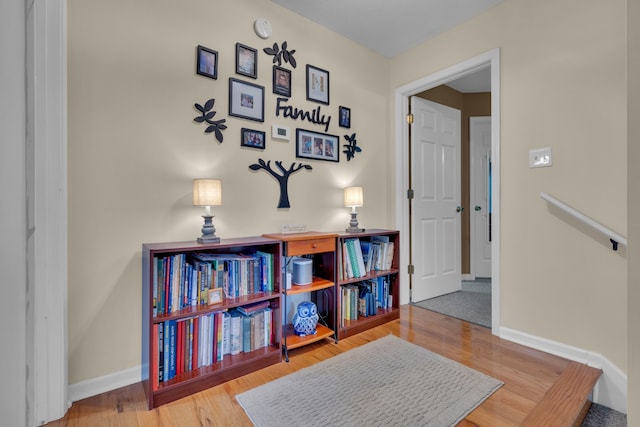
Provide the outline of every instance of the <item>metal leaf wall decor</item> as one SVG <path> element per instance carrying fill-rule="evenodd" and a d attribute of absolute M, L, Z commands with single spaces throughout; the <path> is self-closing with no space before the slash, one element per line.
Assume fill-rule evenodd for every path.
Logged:
<path fill-rule="evenodd" d="M 216 111 L 211 111 L 215 103 L 215 99 L 211 98 L 203 106 L 197 103 L 193 106 L 202 114 L 194 118 L 195 123 L 201 123 L 206 122 L 209 126 L 205 129 L 205 133 L 210 133 L 214 132 L 217 141 L 221 143 L 223 142 L 223 136 L 222 131 L 228 128 L 225 124 L 226 120 L 227 119 L 213 120 L 216 114 Z"/>
<path fill-rule="evenodd" d="M 273 64 L 277 63 L 280 67 L 282 64 L 282 60 L 290 64 L 294 68 L 296 68 L 296 61 L 294 57 L 295 50 L 287 50 L 288 44 L 286 40 L 282 44 L 281 49 L 276 42 L 272 47 L 267 47 L 262 50 L 269 55 L 273 55 Z"/>
<path fill-rule="evenodd" d="M 271 161 L 266 162 L 262 159 L 258 159 L 258 163 L 253 164 L 248 167 L 252 170 L 256 171 L 263 169 L 275 178 L 278 182 L 280 186 L 280 196 L 278 204 L 278 208 L 290 208 L 288 192 L 288 182 L 290 175 L 303 169 L 312 170 L 312 166 L 310 165 L 299 163 L 300 164 L 293 163 L 287 168 L 283 167 L 282 161 L 276 161 L 275 164 L 278 168 L 280 173 L 271 167 Z"/>
<path fill-rule="evenodd" d="M 348 144 L 344 144 L 345 150 L 343 151 L 346 155 L 348 161 L 355 157 L 355 154 L 362 151 L 361 147 L 357 147 L 356 134 L 354 133 L 351 135 L 344 135 L 344 137 L 348 142 Z"/>

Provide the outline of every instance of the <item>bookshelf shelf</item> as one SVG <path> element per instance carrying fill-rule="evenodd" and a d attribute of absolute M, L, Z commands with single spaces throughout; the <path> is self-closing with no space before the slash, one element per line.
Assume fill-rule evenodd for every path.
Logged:
<path fill-rule="evenodd" d="M 293 349 L 328 338 L 332 338 L 337 342 L 336 272 L 336 233 L 307 232 L 303 233 L 281 234 L 266 234 L 262 237 L 276 239 L 283 242 L 284 266 L 288 265 L 293 257 L 302 256 L 308 257 L 313 259 L 312 269 L 313 273 L 312 283 L 308 285 L 298 285 L 292 284 L 290 288 L 282 287 L 283 296 L 284 318 L 289 320 L 288 305 L 288 300 L 297 295 L 303 295 L 309 292 L 309 299 L 316 304 L 320 318 L 316 328 L 316 334 L 303 337 L 296 335 L 291 324 L 284 324 L 283 331 L 282 347 L 286 362 L 288 359 L 288 352 Z"/>
<path fill-rule="evenodd" d="M 327 338 L 334 337 L 335 331 L 318 323 L 316 334 L 302 337 L 295 334 L 291 325 L 287 325 L 286 329 L 287 343 L 287 347 L 289 350 L 297 348 Z"/>
<path fill-rule="evenodd" d="M 233 298 L 226 298 L 223 303 L 209 305 L 188 307 L 169 314 L 161 314 L 153 317 L 152 322 L 155 323 L 161 323 L 167 320 L 181 319 L 181 318 L 213 313 L 221 311 L 225 311 L 234 308 L 262 301 L 267 301 L 278 297 L 280 293 L 272 292 L 265 292 L 249 296 L 245 296 Z"/>
<path fill-rule="evenodd" d="M 335 286 L 334 282 L 329 280 L 317 277 L 313 277 L 312 283 L 308 285 L 298 285 L 292 284 L 291 288 L 287 289 L 286 292 L 289 295 L 311 292 L 323 289 L 330 288 Z"/>
<path fill-rule="evenodd" d="M 170 402 L 282 361 L 281 292 L 281 275 L 282 243 L 278 240 L 261 237 L 227 239 L 215 244 L 200 244 L 196 242 L 142 244 L 142 380 L 149 409 Z M 240 308 L 246 309 L 255 303 L 266 306 L 253 316 L 249 331 L 253 331 L 258 338 L 246 344 L 238 354 L 228 354 L 230 344 L 225 334 L 229 327 L 225 319 Z M 209 306 L 203 299 L 208 292 L 203 292 L 205 287 L 223 287 L 226 295 L 221 302 Z M 173 375 L 164 375 L 165 362 L 175 368 Z M 176 333 L 169 340 L 169 327 Z M 209 360 L 203 350 L 208 348 Z M 166 349 L 170 356 L 163 357 Z"/>
<path fill-rule="evenodd" d="M 337 300 L 338 326 L 338 338 L 342 339 L 379 325 L 399 318 L 399 255 L 400 243 L 398 231 L 381 229 L 371 229 L 361 233 L 339 233 L 337 244 L 338 260 Z M 348 270 L 348 256 L 346 242 L 357 238 L 359 242 L 374 242 L 387 243 L 387 262 L 378 269 L 370 268 L 362 277 L 350 277 Z M 363 287 L 368 291 L 374 289 L 382 295 L 391 295 L 392 302 L 390 306 L 386 298 L 375 299 L 377 305 L 374 314 L 366 313 L 367 310 L 360 310 L 360 306 L 359 297 Z M 350 312 L 352 308 L 356 310 L 357 316 Z M 345 293 L 345 287 L 350 290 Z M 370 299 L 365 303 L 370 305 Z M 363 311 L 367 315 L 362 315 Z M 350 293 L 354 292 L 355 296 Z"/>

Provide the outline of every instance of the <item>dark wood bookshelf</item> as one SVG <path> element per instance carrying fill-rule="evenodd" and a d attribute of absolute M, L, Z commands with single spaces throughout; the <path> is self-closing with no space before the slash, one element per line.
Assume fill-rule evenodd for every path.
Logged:
<path fill-rule="evenodd" d="M 281 277 L 282 243 L 278 240 L 261 237 L 247 237 L 249 238 L 223 239 L 220 243 L 206 244 L 193 241 L 183 242 L 142 244 L 142 381 L 149 409 L 165 404 L 282 361 L 281 334 Z M 270 345 L 248 352 L 242 352 L 236 355 L 225 354 L 220 361 L 184 372 L 166 381 L 154 383 L 149 373 L 156 373 L 153 342 L 153 326 L 169 320 L 179 320 L 227 310 L 267 300 L 272 311 L 272 339 Z M 254 255 L 256 251 L 267 252 L 273 256 L 273 291 L 256 293 L 232 298 L 223 298 L 222 302 L 210 305 L 201 304 L 154 316 L 153 274 L 154 270 L 154 258 L 165 257 L 184 253 L 235 254 Z"/>
<path fill-rule="evenodd" d="M 382 229 L 370 229 L 357 233 L 338 233 L 337 248 L 337 277 L 337 305 L 336 309 L 338 314 L 338 338 L 342 339 L 399 318 L 400 314 L 399 305 L 399 274 L 400 260 L 399 256 L 400 246 L 400 236 L 398 231 Z M 369 241 L 372 236 L 385 236 L 389 238 L 389 242 L 393 242 L 393 249 L 390 269 L 376 270 L 371 270 L 364 276 L 356 278 L 346 278 L 344 270 L 343 259 L 343 245 L 346 240 L 356 238 Z M 376 315 L 360 316 L 356 320 L 342 319 L 343 300 L 342 287 L 346 285 L 355 284 L 385 276 L 389 279 L 389 293 L 392 297 L 392 306 L 387 308 L 378 308 Z"/>
<path fill-rule="evenodd" d="M 309 292 L 311 301 L 316 304 L 320 318 L 316 328 L 316 334 L 303 337 L 296 335 L 291 324 L 283 325 L 283 334 L 282 347 L 286 362 L 289 360 L 288 354 L 289 350 L 313 343 L 328 338 L 333 338 L 336 343 L 338 339 L 337 332 L 336 283 L 336 243 L 337 233 L 308 232 L 285 234 L 266 234 L 262 237 L 277 239 L 283 241 L 283 253 L 287 264 L 292 257 L 301 256 L 307 256 L 313 260 L 312 267 L 313 275 L 311 285 L 298 285 L 292 284 L 290 288 L 282 287 L 284 307 L 287 307 L 287 297 L 298 294 Z M 283 317 L 288 318 L 286 312 Z"/>

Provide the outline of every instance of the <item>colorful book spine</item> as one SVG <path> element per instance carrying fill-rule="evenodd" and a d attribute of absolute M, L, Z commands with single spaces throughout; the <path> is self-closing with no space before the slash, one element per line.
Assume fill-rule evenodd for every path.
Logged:
<path fill-rule="evenodd" d="M 352 277 L 357 278 L 362 277 L 359 269 L 359 263 L 357 259 L 357 255 L 355 245 L 355 241 L 358 239 L 349 239 L 346 240 L 348 260 L 350 264 L 353 273 Z"/>
<path fill-rule="evenodd" d="M 165 325 L 164 322 L 157 324 L 158 330 L 158 359 L 157 363 L 158 365 L 158 382 L 160 383 L 164 381 L 164 329 Z"/>

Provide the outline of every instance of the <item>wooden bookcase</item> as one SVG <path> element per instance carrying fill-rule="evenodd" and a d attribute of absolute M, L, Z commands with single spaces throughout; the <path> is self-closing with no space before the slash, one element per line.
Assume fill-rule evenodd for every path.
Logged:
<path fill-rule="evenodd" d="M 287 298 L 297 294 L 310 293 L 310 299 L 316 304 L 320 318 L 314 335 L 302 336 L 296 335 L 291 324 L 284 324 L 282 348 L 287 362 L 288 360 L 288 351 L 323 339 L 332 337 L 337 343 L 337 318 L 335 285 L 336 281 L 336 233 L 305 232 L 303 233 L 281 234 L 266 234 L 262 237 L 281 240 L 283 244 L 283 251 L 286 264 L 295 256 L 308 256 L 313 259 L 312 273 L 312 283 L 308 285 L 297 285 L 292 283 L 290 289 L 282 285 L 284 312 L 284 316 L 287 320 Z"/>
<path fill-rule="evenodd" d="M 201 244 L 194 241 L 171 243 L 142 244 L 142 381 L 150 409 L 282 361 L 281 293 L 282 241 L 261 237 L 224 239 L 218 244 Z M 272 255 L 273 264 L 271 269 L 273 289 L 255 288 L 250 291 L 239 292 L 242 296 L 224 297 L 222 301 L 213 305 L 203 304 L 192 305 L 166 313 L 158 314 L 154 294 L 154 287 L 157 291 L 158 265 L 155 260 L 184 254 L 186 260 L 196 253 L 245 256 L 254 256 L 258 251 Z M 272 313 L 271 328 L 263 327 L 265 334 L 261 348 L 233 355 L 227 354 L 223 356 L 222 360 L 187 370 L 189 356 L 185 356 L 185 348 L 190 348 L 193 353 L 197 338 L 194 332 L 191 336 L 195 340 L 182 349 L 182 354 L 187 361 L 183 364 L 182 373 L 165 381 L 159 381 L 159 369 L 158 332 L 160 324 L 165 325 L 170 321 L 183 322 L 193 318 L 201 319 L 205 316 L 260 302 L 267 302 Z M 192 360 L 191 366 L 200 365 Z"/>
<path fill-rule="evenodd" d="M 337 288 L 338 338 L 342 339 L 387 322 L 399 318 L 399 262 L 400 238 L 398 230 L 371 229 L 360 233 L 339 233 L 337 244 L 338 261 L 337 265 L 338 275 Z M 344 244 L 347 240 L 356 238 L 362 241 L 372 241 L 375 236 L 381 237 L 393 244 L 393 250 L 388 255 L 390 259 L 390 269 L 370 270 L 365 276 L 356 278 L 347 278 L 345 272 L 345 257 Z M 377 308 L 377 314 L 366 316 L 358 316 L 357 320 L 345 319 L 343 309 L 345 303 L 342 290 L 344 286 L 357 284 L 371 280 L 377 281 L 380 277 L 388 281 L 388 292 L 392 297 L 392 305 L 386 308 Z"/>

